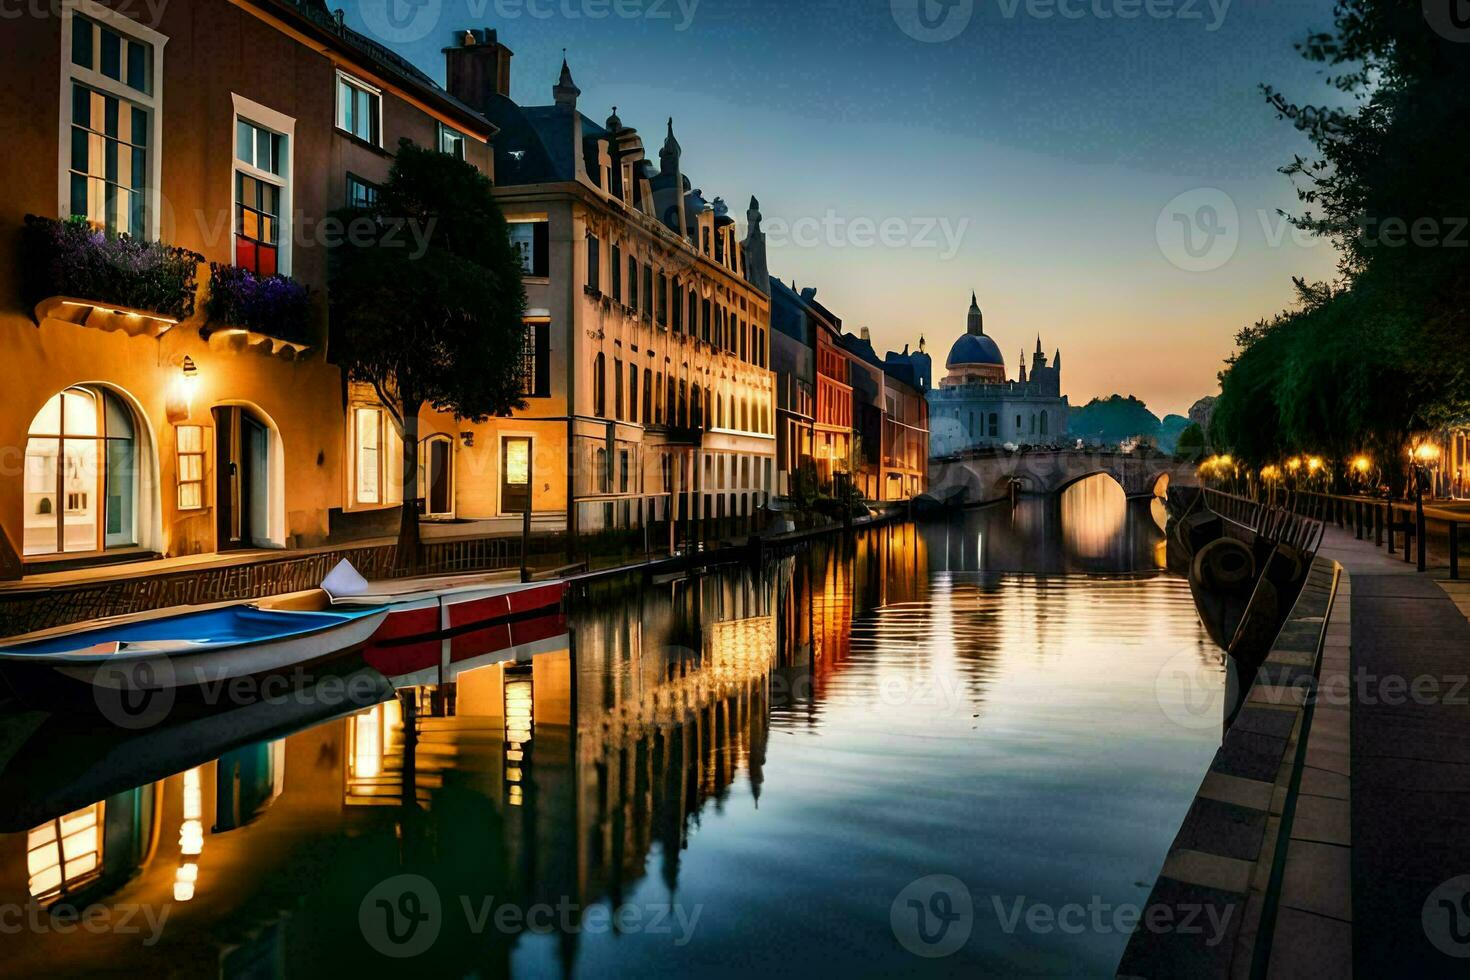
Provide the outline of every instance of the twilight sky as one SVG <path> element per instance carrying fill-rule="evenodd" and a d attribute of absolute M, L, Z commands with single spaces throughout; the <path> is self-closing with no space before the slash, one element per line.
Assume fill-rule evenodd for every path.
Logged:
<path fill-rule="evenodd" d="M 1014 374 L 1021 351 L 1063 349 L 1063 390 L 1076 406 L 1097 395 L 1136 393 L 1161 417 L 1218 390 L 1215 377 L 1239 327 L 1280 309 L 1292 300 L 1290 276 L 1330 277 L 1338 257 L 1328 243 L 1299 240 L 1275 213 L 1297 207 L 1293 189 L 1277 169 L 1309 144 L 1265 105 L 1257 86 L 1266 81 L 1319 104 L 1331 93 L 1291 46 L 1310 28 L 1330 27 L 1331 0 L 343 0 L 350 25 L 386 41 L 443 82 L 442 49 L 459 29 L 494 27 L 513 52 L 512 97 L 524 104 L 549 104 L 564 46 L 588 116 L 601 121 L 614 105 L 655 151 L 670 114 L 684 152 L 684 171 L 709 199 L 723 195 L 741 221 L 751 193 L 759 197 L 768 227 L 772 274 L 817 290 L 851 332 L 868 325 L 880 354 L 925 337 L 939 365 L 963 326 L 972 288 Z"/>

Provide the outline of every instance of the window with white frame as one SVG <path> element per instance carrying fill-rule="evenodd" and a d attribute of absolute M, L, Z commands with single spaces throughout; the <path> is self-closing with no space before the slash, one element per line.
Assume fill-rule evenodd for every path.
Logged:
<path fill-rule="evenodd" d="M 202 427 L 197 425 L 179 425 L 177 429 L 177 464 L 178 510 L 194 510 L 204 508 L 204 488 L 205 450 Z"/>
<path fill-rule="evenodd" d="M 289 137 L 260 125 L 246 118 L 236 116 L 236 209 L 235 232 L 236 265 L 262 276 L 288 273 L 282 248 L 282 229 L 290 170 Z"/>
<path fill-rule="evenodd" d="M 358 504 L 377 504 L 383 501 L 382 477 L 383 473 L 383 411 L 379 408 L 356 408 L 354 415 L 355 496 Z"/>
<path fill-rule="evenodd" d="M 461 160 L 465 160 L 467 144 L 469 137 L 461 132 L 441 123 L 439 127 L 439 147 L 440 151 Z"/>
<path fill-rule="evenodd" d="M 108 232 L 147 238 L 152 236 L 151 196 L 157 144 L 156 118 L 161 37 L 100 6 L 88 3 L 65 6 L 69 50 L 63 52 L 66 66 L 64 124 L 69 131 L 62 143 L 62 200 L 65 213 L 85 219 Z M 96 13 L 96 17 L 80 14 L 79 9 Z"/>
<path fill-rule="evenodd" d="M 340 73 L 337 77 L 337 124 L 338 128 L 374 146 L 381 146 L 381 94 L 379 90 L 350 76 Z"/>

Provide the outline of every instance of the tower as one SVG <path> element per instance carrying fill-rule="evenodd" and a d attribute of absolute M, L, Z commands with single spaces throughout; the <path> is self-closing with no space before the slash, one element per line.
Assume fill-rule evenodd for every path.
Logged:
<path fill-rule="evenodd" d="M 555 105 L 575 109 L 580 90 L 573 81 L 564 51 L 564 55 L 559 78 L 552 91 Z"/>
<path fill-rule="evenodd" d="M 1020 358 L 1019 376 L 1018 379 L 1021 384 L 1027 384 L 1027 371 L 1024 351 L 1022 351 Z"/>
<path fill-rule="evenodd" d="M 983 320 L 983 314 L 978 304 L 977 296 L 972 290 L 972 301 L 968 312 L 967 325 L 967 332 L 972 335 L 984 335 Z"/>

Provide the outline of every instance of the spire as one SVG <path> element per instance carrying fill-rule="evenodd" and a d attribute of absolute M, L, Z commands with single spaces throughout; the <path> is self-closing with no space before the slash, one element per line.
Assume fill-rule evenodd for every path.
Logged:
<path fill-rule="evenodd" d="M 611 133 L 616 133 L 623 128 L 622 122 L 617 112 L 617 107 L 613 105 L 611 115 L 606 119 L 605 128 Z"/>
<path fill-rule="evenodd" d="M 563 57 L 559 79 L 553 89 L 553 97 L 556 105 L 575 108 L 580 91 L 574 82 L 566 58 L 566 52 L 563 48 Z"/>
<path fill-rule="evenodd" d="M 1040 335 L 1038 334 L 1035 353 L 1038 355 L 1043 355 L 1042 343 Z"/>
<path fill-rule="evenodd" d="M 1027 383 L 1027 373 L 1025 359 L 1025 352 L 1022 351 L 1020 358 L 1019 382 L 1023 384 Z"/>
<path fill-rule="evenodd" d="M 979 306 L 976 295 L 972 290 L 972 300 L 967 319 L 967 332 L 972 335 L 984 335 L 983 314 Z"/>
<path fill-rule="evenodd" d="M 926 343 L 924 335 L 923 336 L 922 332 L 919 338 L 918 350 L 921 354 L 925 352 L 925 345 Z"/>
<path fill-rule="evenodd" d="M 661 152 L 661 156 L 668 154 L 673 155 L 676 159 L 681 153 L 681 148 L 674 135 L 672 123 L 672 117 L 669 117 L 666 139 Z"/>

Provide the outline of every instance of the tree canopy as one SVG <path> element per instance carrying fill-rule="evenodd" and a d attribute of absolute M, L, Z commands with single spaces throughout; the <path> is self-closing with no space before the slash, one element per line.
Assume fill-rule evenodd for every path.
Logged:
<path fill-rule="evenodd" d="M 417 481 L 418 418 L 424 405 L 475 422 L 523 405 L 521 366 L 525 302 L 520 263 L 509 240 L 507 223 L 495 201 L 489 179 L 470 164 L 406 141 L 400 143 L 391 172 L 372 206 L 340 215 L 350 232 L 333 249 L 330 286 L 337 359 L 352 380 L 372 385 L 403 439 L 403 511 L 399 543 L 399 562 L 415 562 L 418 548 Z"/>
<path fill-rule="evenodd" d="M 1221 375 L 1222 392 L 1210 425 L 1209 439 L 1249 463 L 1263 465 L 1290 453 L 1309 452 L 1340 460 L 1364 450 L 1395 460 L 1412 433 L 1466 419 L 1470 409 L 1470 189 L 1463 163 L 1470 151 L 1470 45 L 1431 23 L 1422 4 L 1408 0 L 1338 0 L 1331 32 L 1314 33 L 1296 47 L 1306 59 L 1322 64 L 1340 106 L 1301 105 L 1269 86 L 1263 90 L 1271 106 L 1312 140 L 1316 158 L 1297 157 L 1281 170 L 1296 183 L 1302 211 L 1289 217 L 1295 225 L 1332 240 L 1343 254 L 1337 283 L 1297 283 L 1298 304 L 1239 333 L 1237 352 Z"/>

